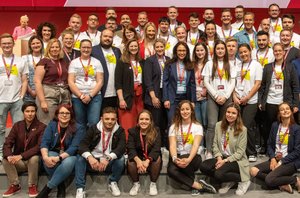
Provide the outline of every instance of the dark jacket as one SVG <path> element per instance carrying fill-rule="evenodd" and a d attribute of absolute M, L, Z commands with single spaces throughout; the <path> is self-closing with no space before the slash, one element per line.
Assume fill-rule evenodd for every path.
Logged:
<path fill-rule="evenodd" d="M 3 155 L 6 160 L 8 156 L 17 155 L 21 155 L 23 159 L 23 160 L 27 160 L 33 156 L 37 155 L 41 152 L 40 151 L 39 147 L 41 143 L 42 136 L 44 132 L 46 125 L 41 122 L 36 118 L 35 118 L 30 126 L 29 131 L 27 135 L 27 145 L 25 150 L 25 143 L 26 125 L 25 120 L 20 121 L 14 124 L 8 136 L 7 136 L 3 146 Z"/>
<path fill-rule="evenodd" d="M 286 58 L 286 62 L 288 63 L 292 63 L 292 61 L 298 59 L 296 58 L 300 58 L 300 50 L 294 47 L 291 47 L 288 54 Z"/>
<path fill-rule="evenodd" d="M 101 91 L 102 99 L 105 95 L 105 94 L 107 87 L 109 76 L 108 68 L 107 65 L 106 60 L 103 53 L 101 45 L 100 44 L 98 45 L 93 47 L 92 50 L 92 56 L 100 61 L 103 68 L 104 76 L 104 83 L 101 89 Z M 121 51 L 117 48 L 116 47 L 112 47 L 112 50 L 116 58 L 117 62 L 118 62 L 121 56 Z"/>
<path fill-rule="evenodd" d="M 127 146 L 128 152 L 128 158 L 129 160 L 133 160 L 135 156 L 137 156 L 142 160 L 145 158 L 143 154 L 142 145 L 141 145 L 139 129 L 136 127 L 129 129 L 129 134 Z M 152 158 L 155 162 L 161 154 L 161 139 L 160 132 L 161 131 L 157 130 L 157 136 L 153 144 L 154 145 L 148 145 L 147 147 L 148 152 L 148 156 Z"/>
<path fill-rule="evenodd" d="M 288 144 L 288 155 L 281 159 L 281 160 L 283 164 L 294 163 L 297 170 L 298 169 L 300 168 L 300 126 L 296 124 L 294 124 L 289 127 Z M 267 152 L 270 158 L 271 159 L 275 157 L 276 143 L 276 139 L 279 126 L 279 122 L 273 122 L 269 137 L 268 142 Z"/>
<path fill-rule="evenodd" d="M 163 71 L 161 71 L 161 67 L 158 61 L 157 56 L 158 55 L 154 55 L 146 59 L 144 68 L 143 72 L 147 75 L 144 75 L 145 93 L 144 103 L 148 105 L 149 105 L 153 106 L 150 94 L 150 91 L 154 91 L 156 97 L 160 99 L 162 102 L 162 94 L 160 89 L 161 75 Z M 166 56 L 166 60 L 168 60 L 171 58 L 167 57 Z"/>
<path fill-rule="evenodd" d="M 77 124 L 72 128 L 71 129 L 70 125 L 66 131 L 67 135 L 64 141 L 64 146 L 66 154 L 67 153 L 71 156 L 75 155 L 77 153 L 78 147 L 79 144 L 84 135 L 85 131 L 85 127 L 81 125 Z M 54 150 L 59 137 L 58 130 L 58 122 L 56 121 L 51 121 L 45 130 L 40 148 L 46 148 L 50 151 Z"/>
<path fill-rule="evenodd" d="M 175 100 L 176 96 L 177 86 L 178 75 L 177 74 L 177 67 L 176 62 L 165 66 L 163 77 L 163 101 L 170 101 L 171 104 L 173 104 Z M 196 102 L 196 90 L 195 79 L 194 70 L 188 70 L 187 73 L 186 91 L 187 99 L 193 102 Z"/>
<path fill-rule="evenodd" d="M 288 63 L 287 63 L 284 70 L 283 71 L 284 78 L 283 93 L 283 101 L 288 103 L 293 107 L 298 107 L 299 101 L 298 91 L 299 87 L 299 82 L 297 77 L 297 73 L 293 65 Z M 265 106 L 267 101 L 268 94 L 271 83 L 273 73 L 273 69 L 272 67 L 273 63 L 269 63 L 264 67 L 263 71 L 263 75 L 262 79 L 261 86 L 258 93 L 258 104 L 262 104 L 262 109 L 265 110 Z"/>
<path fill-rule="evenodd" d="M 78 152 L 81 156 L 84 152 L 92 152 L 99 143 L 101 140 L 101 133 L 102 133 L 97 127 L 97 125 L 92 125 L 87 131 L 87 132 L 84 137 L 80 143 L 78 151 Z M 112 139 L 112 152 L 116 154 L 118 158 L 122 157 L 125 152 L 126 146 L 125 137 L 125 133 L 123 129 L 124 128 L 119 127 L 114 133 Z"/>
<path fill-rule="evenodd" d="M 126 103 L 128 109 L 131 109 L 133 102 L 133 98 L 135 93 L 134 90 L 134 74 L 133 69 L 130 64 L 126 63 L 125 63 L 121 60 L 117 62 L 117 64 L 115 72 L 115 86 L 116 90 L 122 89 L 123 93 L 123 96 Z M 144 61 L 141 61 L 139 62 L 142 68 L 142 79 L 144 79 L 144 74 L 143 69 Z"/>

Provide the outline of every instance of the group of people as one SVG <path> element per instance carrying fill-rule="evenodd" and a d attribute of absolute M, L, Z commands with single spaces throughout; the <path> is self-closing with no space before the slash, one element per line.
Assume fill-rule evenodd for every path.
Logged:
<path fill-rule="evenodd" d="M 134 29 L 127 14 L 122 15 L 120 27 L 116 21 L 116 11 L 112 8 L 106 9 L 106 24 L 98 27 L 100 18 L 95 14 L 89 15 L 87 20 L 88 30 L 80 32 L 82 21 L 78 14 L 72 14 L 68 26 L 57 39 L 55 26 L 47 21 L 39 24 L 36 34 L 31 37 L 28 42 L 29 53 L 21 58 L 13 54 L 14 39 L 26 32 L 21 26 L 14 36 L 6 33 L 0 36 L 0 46 L 3 52 L 0 70 L 0 159 L 8 176 L 10 185 L 2 197 L 8 197 L 20 191 L 21 187 L 17 173 L 28 169 L 29 196 L 45 198 L 54 188 L 58 188 L 57 197 L 65 197 L 65 188 L 64 181 L 75 171 L 76 198 L 85 197 L 86 171 L 111 173 L 109 177 L 109 188 L 113 196 L 121 196 L 118 184 L 125 168 L 125 159 L 124 154 L 128 155 L 127 170 L 133 182 L 129 195 L 137 195 L 140 189 L 139 174 L 149 173 L 151 181 L 148 194 L 154 195 L 158 193 L 156 184 L 162 165 L 161 147 L 169 149 L 168 175 L 192 190 L 193 195 L 202 192 L 217 193 L 216 188 L 204 180 L 195 180 L 195 171 L 200 169 L 203 174 L 214 178 L 222 185 L 217 192 L 225 193 L 238 182 L 236 194 L 241 195 L 246 193 L 250 184 L 250 176 L 263 179 L 270 188 L 278 187 L 282 190 L 292 193 L 294 184 L 300 192 L 300 178 L 292 176 L 300 166 L 300 139 L 298 110 L 299 102 L 300 61 L 298 33 L 293 32 L 295 20 L 292 15 L 286 14 L 280 17 L 280 7 L 276 4 L 270 4 L 269 9 L 270 18 L 262 21 L 258 33 L 254 27 L 254 13 L 244 11 L 242 5 L 235 8 L 237 23 L 231 24 L 232 17 L 229 9 L 222 10 L 221 18 L 222 26 L 215 25 L 213 9 L 205 9 L 203 16 L 204 22 L 200 24 L 199 14 L 194 12 L 189 15 L 190 30 L 187 30 L 185 24 L 177 20 L 178 10 L 175 6 L 170 6 L 166 17 L 160 17 L 157 28 L 153 22 L 148 22 L 147 12 L 139 12 L 138 17 L 138 27 Z M 269 161 L 250 168 L 249 163 L 257 160 L 256 140 L 255 135 L 256 124 L 255 120 L 259 121 L 260 131 L 263 138 L 262 151 L 270 157 Z M 41 155 L 43 167 L 50 178 L 46 186 L 39 193 L 37 187 L 39 155 Z M 15 124 L 4 143 L 6 117 L 9 111 Z M 200 152 L 205 147 L 205 159 L 201 159 Z M 23 16 L 20 20 L 29 19 Z"/>

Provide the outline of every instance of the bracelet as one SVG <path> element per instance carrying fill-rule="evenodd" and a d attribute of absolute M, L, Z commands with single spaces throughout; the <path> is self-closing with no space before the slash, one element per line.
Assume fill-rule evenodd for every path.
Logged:
<path fill-rule="evenodd" d="M 174 164 L 177 159 L 177 156 L 173 155 L 175 156 L 172 156 L 172 160 Z"/>

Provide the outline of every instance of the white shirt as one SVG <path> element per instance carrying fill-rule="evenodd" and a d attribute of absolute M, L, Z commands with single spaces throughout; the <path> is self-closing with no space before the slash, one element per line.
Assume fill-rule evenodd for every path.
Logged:
<path fill-rule="evenodd" d="M 283 102 L 283 94 L 284 78 L 282 70 L 281 65 L 275 65 L 275 70 L 278 76 L 280 77 L 278 81 L 275 76 L 274 71 L 272 73 L 271 83 L 270 85 L 268 94 L 267 99 L 267 103 L 271 104 L 275 104 L 278 105 Z"/>
<path fill-rule="evenodd" d="M 217 33 L 219 36 L 220 40 L 223 40 L 225 43 L 225 41 L 228 37 L 232 36 L 237 33 L 240 32 L 234 28 L 232 28 L 228 30 L 223 30 L 221 26 L 220 28 L 217 32 Z"/>
<path fill-rule="evenodd" d="M 276 137 L 276 141 L 275 156 L 277 152 L 282 154 L 282 157 L 284 157 L 288 155 L 288 145 L 289 131 L 286 130 L 290 130 L 286 127 L 280 127 L 282 126 L 280 123 Z"/>
<path fill-rule="evenodd" d="M 102 48 L 103 53 L 106 61 L 108 72 L 108 81 L 105 93 L 104 92 L 104 97 L 112 97 L 116 96 L 115 81 L 115 75 L 116 61 L 117 61 L 112 49 L 113 48 L 106 49 Z"/>
<path fill-rule="evenodd" d="M 100 44 L 100 40 L 101 32 L 97 30 L 96 33 L 89 33 L 86 31 L 80 33 L 88 38 L 86 39 L 88 39 L 92 42 L 92 46 L 96 46 L 96 45 Z"/>
<path fill-rule="evenodd" d="M 157 38 L 162 38 L 166 40 L 165 53 L 165 55 L 171 58 L 173 57 L 173 49 L 175 45 L 176 45 L 178 41 L 177 40 L 174 36 L 170 35 L 166 36 L 162 36 L 158 35 Z"/>
<path fill-rule="evenodd" d="M 271 63 L 275 61 L 275 58 L 273 53 L 273 49 L 271 48 L 267 48 L 266 50 L 262 51 L 258 49 L 253 49 L 252 52 L 252 56 L 251 54 L 252 59 L 258 61 L 261 65 L 263 67 L 269 63 Z"/>

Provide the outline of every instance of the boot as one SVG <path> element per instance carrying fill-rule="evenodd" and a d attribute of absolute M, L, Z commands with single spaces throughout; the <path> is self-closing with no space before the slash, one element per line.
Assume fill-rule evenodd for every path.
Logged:
<path fill-rule="evenodd" d="M 62 183 L 57 186 L 57 198 L 65 198 L 66 195 L 65 190 L 65 185 L 63 181 Z"/>
<path fill-rule="evenodd" d="M 46 184 L 45 186 L 42 190 L 38 195 L 36 198 L 48 198 L 48 196 L 52 189 L 50 189 Z"/>

